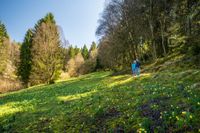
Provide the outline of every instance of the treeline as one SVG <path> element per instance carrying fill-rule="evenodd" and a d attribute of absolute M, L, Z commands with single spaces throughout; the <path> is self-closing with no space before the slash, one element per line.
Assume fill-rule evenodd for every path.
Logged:
<path fill-rule="evenodd" d="M 86 45 L 83 46 L 83 48 L 79 48 L 75 46 L 75 47 L 70 46 L 67 50 L 66 48 L 66 57 L 64 65 L 64 71 L 68 72 L 69 76 L 76 76 L 82 74 L 84 74 L 96 71 L 98 69 L 97 58 L 97 53 L 98 51 L 97 46 L 95 42 L 94 42 L 90 45 L 92 46 L 88 49 Z"/>
<path fill-rule="evenodd" d="M 23 40 L 22 44 L 16 43 L 11 42 L 11 41 L 5 27 L 1 22 L 0 27 L 0 84 L 1 82 L 0 88 L 1 92 L 3 88 L 9 90 L 8 88 L 13 89 L 18 89 L 22 87 L 26 87 L 39 84 L 49 84 L 54 83 L 56 79 L 62 78 L 62 75 L 75 76 L 82 74 L 88 73 L 96 70 L 97 47 L 95 42 L 93 42 L 89 50 L 85 44 L 83 48 L 73 47 L 72 45 L 68 47 L 63 47 L 61 43 L 59 29 L 52 13 L 48 13 L 45 17 L 39 20 L 32 29 L 28 29 Z M 7 77 L 10 82 L 4 81 Z M 18 86 L 16 84 L 12 85 L 14 80 Z M 6 84 L 2 87 L 2 83 Z M 13 80 L 11 83 L 11 79 Z"/>
<path fill-rule="evenodd" d="M 32 29 L 28 29 L 23 40 L 22 44 L 11 41 L 4 25 L 0 22 L 0 88 L 20 88 L 20 82 L 25 87 L 43 83 L 49 84 L 60 78 L 65 78 L 71 76 L 76 76 L 95 71 L 102 68 L 107 69 L 121 70 L 130 66 L 131 62 L 135 59 L 138 59 L 142 62 L 156 61 L 157 58 L 164 57 L 171 54 L 182 54 L 196 56 L 200 63 L 200 54 L 200 1 L 198 0 L 114 0 L 109 0 L 106 4 L 105 8 L 99 21 L 99 25 L 96 31 L 96 35 L 100 37 L 100 40 L 98 46 L 93 42 L 89 49 L 85 46 L 81 48 L 70 46 L 66 48 L 62 45 L 59 27 L 56 23 L 53 14 L 49 13 L 43 18 L 38 21 Z"/>
<path fill-rule="evenodd" d="M 102 14 L 96 33 L 100 37 L 100 41 L 98 58 L 100 62 L 104 68 L 119 69 L 129 66 L 132 61 L 137 58 L 143 62 L 152 61 L 156 61 L 157 58 L 162 57 L 173 53 L 180 54 L 195 55 L 199 55 L 200 51 L 200 1 L 198 0 L 109 0 Z"/>
<path fill-rule="evenodd" d="M 17 66 L 19 62 L 19 44 L 15 42 L 12 42 L 10 39 L 5 26 L 4 24 L 0 22 L 0 92 L 6 91 L 12 89 L 10 88 L 17 89 L 21 88 L 21 85 L 16 75 L 17 71 Z"/>

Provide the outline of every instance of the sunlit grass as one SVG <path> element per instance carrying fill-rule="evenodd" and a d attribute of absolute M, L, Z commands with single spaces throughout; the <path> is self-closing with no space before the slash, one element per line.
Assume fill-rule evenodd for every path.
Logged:
<path fill-rule="evenodd" d="M 17 107 L 13 107 L 14 103 L 8 103 L 10 104 L 6 104 L 0 107 L 0 117 L 2 117 L 6 115 L 13 114 L 17 112 L 19 112 L 23 110 L 23 108 Z"/>
<path fill-rule="evenodd" d="M 66 101 L 77 100 L 85 97 L 90 96 L 94 93 L 98 91 L 97 90 L 93 90 L 93 91 L 80 94 L 72 95 L 64 96 L 60 96 L 59 95 L 58 100 L 62 101 Z"/>
<path fill-rule="evenodd" d="M 10 102 L 3 105 L 0 105 L 0 118 L 3 117 L 8 116 L 6 115 L 11 115 L 19 112 L 28 111 L 33 109 L 33 105 L 29 103 L 31 102 L 28 101 L 25 101 L 21 102 Z"/>
<path fill-rule="evenodd" d="M 68 79 L 65 81 L 60 81 L 52 85 L 45 85 L 37 86 L 22 90 L 17 92 L 13 92 L 4 94 L 0 94 L 0 132 L 26 132 L 30 131 L 37 132 L 81 132 L 92 132 L 90 131 L 99 132 L 104 126 L 108 132 L 114 132 L 119 126 L 127 132 L 131 131 L 138 132 L 149 132 L 153 130 L 161 132 L 164 130 L 175 132 L 190 131 L 198 132 L 199 127 L 200 107 L 200 93 L 198 88 L 192 88 L 191 86 L 199 80 L 191 76 L 180 77 L 183 74 L 188 73 L 188 71 L 183 72 L 179 71 L 171 73 L 169 72 L 158 73 L 143 73 L 138 77 L 134 77 L 130 75 L 109 76 L 112 72 L 99 72 L 81 76 L 76 78 Z M 190 74 L 199 77 L 200 72 L 194 71 L 189 71 Z"/>
<path fill-rule="evenodd" d="M 130 81 L 133 81 L 133 77 L 129 76 L 128 78 L 127 76 L 118 76 L 118 77 L 114 77 L 113 79 L 115 79 L 116 81 L 114 81 L 113 82 L 111 81 L 111 83 L 110 84 L 108 84 L 108 86 L 110 88 L 118 85 L 121 85 L 130 82 Z M 122 80 L 116 80 L 116 79 L 123 78 L 125 77 L 125 79 Z M 111 80 L 112 80 L 112 79 Z"/>

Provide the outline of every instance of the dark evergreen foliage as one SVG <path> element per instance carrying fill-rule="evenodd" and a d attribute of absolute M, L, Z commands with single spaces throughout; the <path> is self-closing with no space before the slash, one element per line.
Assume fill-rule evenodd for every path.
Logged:
<path fill-rule="evenodd" d="M 33 37 L 33 30 L 31 29 L 29 29 L 26 34 L 23 42 L 20 49 L 20 62 L 18 68 L 18 76 L 19 74 L 21 81 L 25 84 L 23 85 L 28 86 L 29 81 L 31 72 L 32 62 L 32 57 L 31 52 Z"/>

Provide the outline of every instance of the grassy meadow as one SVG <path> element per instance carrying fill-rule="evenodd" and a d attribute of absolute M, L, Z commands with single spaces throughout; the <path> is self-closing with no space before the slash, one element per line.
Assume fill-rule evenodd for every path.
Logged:
<path fill-rule="evenodd" d="M 98 72 L 66 80 L 67 81 L 60 81 L 55 84 L 49 85 L 42 85 L 33 87 L 15 92 L 0 94 L 0 132 L 83 132 L 164 132 L 200 132 L 200 89 L 199 84 L 196 84 L 200 77 L 200 70 L 194 70 L 176 71 L 165 71 L 158 73 L 144 73 L 139 77 L 134 77 L 130 75 L 119 75 L 113 76 L 111 72 Z"/>

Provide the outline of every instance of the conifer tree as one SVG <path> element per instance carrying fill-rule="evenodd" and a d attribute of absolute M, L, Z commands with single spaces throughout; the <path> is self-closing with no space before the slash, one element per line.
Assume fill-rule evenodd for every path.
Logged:
<path fill-rule="evenodd" d="M 79 49 L 76 45 L 74 49 L 75 55 L 76 55 L 80 53 L 80 47 Z"/>
<path fill-rule="evenodd" d="M 30 28 L 26 33 L 25 37 L 20 49 L 20 61 L 18 69 L 18 74 L 20 77 L 20 78 L 24 85 L 25 86 L 27 87 L 28 85 L 31 71 L 32 63 L 31 49 L 32 47 L 33 32 Z"/>
<path fill-rule="evenodd" d="M 75 56 L 75 51 L 73 47 L 71 46 L 70 45 L 68 52 L 69 50 L 68 55 L 69 53 L 69 58 L 74 58 Z"/>
<path fill-rule="evenodd" d="M 96 49 L 97 47 L 95 42 L 92 42 L 92 44 L 89 51 L 90 52 Z"/>
<path fill-rule="evenodd" d="M 62 53 L 59 37 L 58 29 L 55 22 L 53 15 L 49 12 L 44 18 L 40 20 L 36 26 L 35 30 L 31 52 L 32 58 L 32 67 L 30 79 L 32 84 L 47 83 L 52 83 L 59 77 L 62 67 L 62 56 L 61 58 Z"/>
<path fill-rule="evenodd" d="M 89 57 L 89 53 L 86 45 L 84 45 L 81 52 L 84 59 L 87 60 Z"/>

